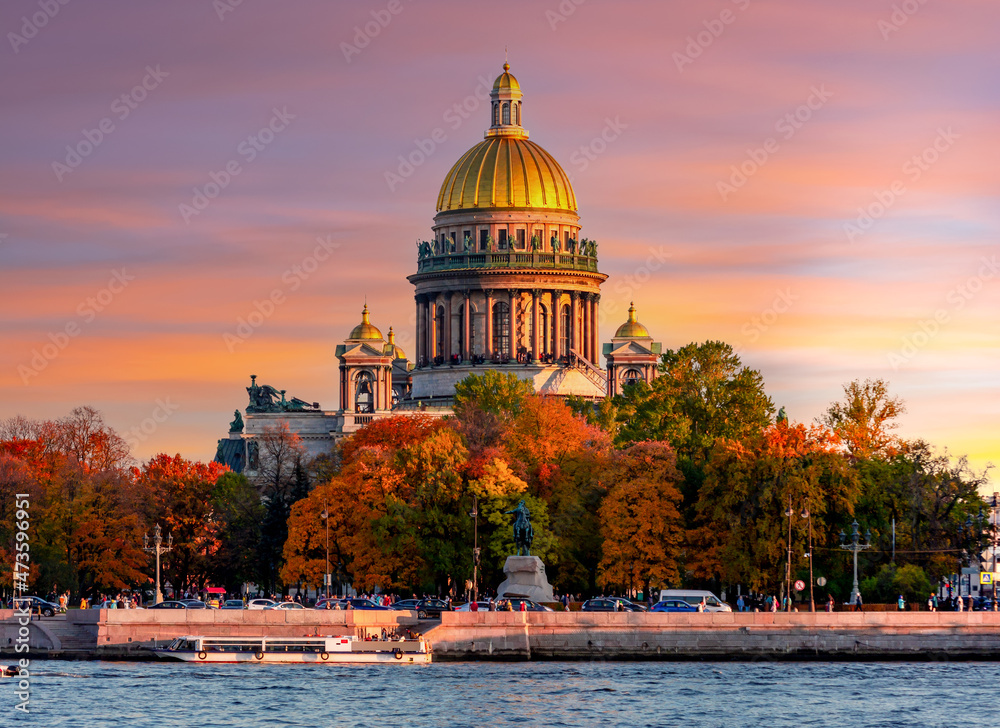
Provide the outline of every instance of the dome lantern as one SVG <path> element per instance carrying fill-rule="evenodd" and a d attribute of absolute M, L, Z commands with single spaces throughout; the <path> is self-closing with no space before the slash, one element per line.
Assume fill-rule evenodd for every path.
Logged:
<path fill-rule="evenodd" d="M 649 333 L 645 326 L 638 322 L 636 315 L 636 309 L 633 302 L 630 302 L 630 307 L 628 310 L 628 320 L 618 328 L 614 338 L 651 338 Z"/>
<path fill-rule="evenodd" d="M 490 103 L 491 123 L 490 128 L 486 131 L 484 137 L 501 136 L 528 139 L 528 132 L 521 126 L 521 100 L 523 95 L 517 80 L 509 71 L 510 65 L 505 61 L 502 74 L 496 79 L 490 93 L 491 105 Z"/>
<path fill-rule="evenodd" d="M 370 323 L 369 312 L 365 303 L 362 313 L 362 322 L 353 329 L 349 335 L 348 340 L 356 341 L 361 340 L 372 340 L 381 341 L 383 338 L 381 331 L 376 327 Z"/>

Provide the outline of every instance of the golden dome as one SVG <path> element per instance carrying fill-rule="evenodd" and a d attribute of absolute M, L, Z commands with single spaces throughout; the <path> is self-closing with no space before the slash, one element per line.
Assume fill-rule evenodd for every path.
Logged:
<path fill-rule="evenodd" d="M 395 359 L 407 359 L 405 353 L 400 347 L 395 344 L 393 328 L 390 326 L 387 338 L 387 343 L 382 354 L 391 356 Z"/>
<path fill-rule="evenodd" d="M 352 330 L 348 338 L 350 340 L 383 340 L 382 332 L 376 327 L 370 323 L 367 306 L 365 303 L 362 313 L 362 322 Z"/>
<path fill-rule="evenodd" d="M 493 86 L 493 91 L 510 90 L 520 91 L 520 87 L 518 81 L 513 75 L 509 73 L 509 65 L 506 61 L 503 66 L 504 72 L 499 76 L 497 78 Z"/>
<path fill-rule="evenodd" d="M 540 146 L 523 137 L 511 136 L 491 136 L 472 148 L 455 164 L 446 177 L 440 189 L 437 205 L 437 212 L 455 210 L 481 208 L 532 208 L 577 211 L 577 203 L 569 178 L 556 160 Z"/>
<path fill-rule="evenodd" d="M 628 311 L 628 321 L 620 326 L 615 334 L 615 338 L 650 338 L 650 335 L 646 327 L 639 323 L 636 317 L 636 310 L 633 303 L 630 303 L 630 307 Z"/>

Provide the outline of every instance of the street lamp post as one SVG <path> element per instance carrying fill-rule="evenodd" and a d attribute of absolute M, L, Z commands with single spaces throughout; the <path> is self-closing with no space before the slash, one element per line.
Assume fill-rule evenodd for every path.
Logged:
<path fill-rule="evenodd" d="M 1000 494 L 994 491 L 990 504 L 992 512 L 992 516 L 990 532 L 990 541 L 992 561 L 992 593 L 993 610 L 997 612 L 996 593 L 996 553 L 998 544 L 997 531 L 998 524 L 997 517 L 1000 506 Z"/>
<path fill-rule="evenodd" d="M 326 539 L 326 566 L 324 576 L 325 595 L 328 600 L 330 597 L 331 579 L 329 553 L 329 520 L 328 503 L 324 500 L 324 509 L 320 517 L 325 521 Z"/>
<path fill-rule="evenodd" d="M 871 537 L 870 530 L 866 531 L 865 538 L 866 543 L 860 543 L 860 534 L 858 521 L 854 520 L 852 524 L 852 538 L 851 543 L 845 543 L 846 537 L 842 529 L 839 535 L 841 543 L 839 548 L 853 552 L 854 570 L 854 574 L 853 587 L 849 604 L 857 604 L 857 597 L 860 592 L 858 578 L 858 553 L 863 550 L 870 548 L 870 541 Z"/>
<path fill-rule="evenodd" d="M 793 515 L 791 504 L 791 496 L 789 493 L 788 500 L 788 507 L 785 514 L 788 518 L 788 531 L 786 567 L 786 586 L 785 590 L 787 602 L 787 608 L 790 613 L 791 609 L 791 579 L 790 564 L 792 551 L 791 542 L 791 523 Z"/>
<path fill-rule="evenodd" d="M 478 566 L 480 559 L 480 550 L 478 546 L 478 498 L 475 494 L 473 508 L 469 515 L 474 518 L 474 538 L 473 561 L 473 595 L 472 602 L 478 601 Z"/>
<path fill-rule="evenodd" d="M 161 568 L 160 559 L 162 554 L 172 551 L 172 533 L 168 534 L 167 545 L 163 546 L 162 532 L 159 524 L 156 524 L 154 531 L 153 546 L 149 546 L 149 540 L 148 533 L 144 534 L 144 541 L 143 550 L 149 553 L 155 553 L 156 561 L 156 582 L 154 604 L 158 604 L 163 601 L 161 590 Z"/>
<path fill-rule="evenodd" d="M 802 518 L 808 520 L 809 540 L 809 572 L 810 594 L 810 612 L 815 612 L 814 589 L 813 564 L 812 526 L 811 523 L 811 514 L 808 508 L 804 508 L 801 514 Z"/>

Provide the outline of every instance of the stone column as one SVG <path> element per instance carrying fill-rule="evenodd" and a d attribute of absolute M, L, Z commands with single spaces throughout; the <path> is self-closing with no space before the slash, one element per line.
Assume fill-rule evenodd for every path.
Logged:
<path fill-rule="evenodd" d="M 345 366 L 341 365 L 340 370 L 340 382 L 339 393 L 340 409 L 346 411 L 348 402 L 347 395 L 347 381 L 346 376 L 347 374 Z"/>
<path fill-rule="evenodd" d="M 493 291 L 490 289 L 485 290 L 486 302 L 485 335 L 485 339 L 483 350 L 487 360 L 492 359 L 493 353 Z"/>
<path fill-rule="evenodd" d="M 512 288 L 509 292 L 509 339 L 508 354 L 512 362 L 516 361 L 518 340 L 516 340 L 517 302 L 520 292 Z"/>
<path fill-rule="evenodd" d="M 452 340 L 452 330 L 453 326 L 452 315 L 452 293 L 447 291 L 445 299 L 444 310 L 443 352 L 445 363 L 450 363 L 453 351 Z"/>
<path fill-rule="evenodd" d="M 471 333 L 472 329 L 471 316 L 471 293 L 467 290 L 464 297 L 464 307 L 463 322 L 464 326 L 463 337 L 463 350 L 462 354 L 463 358 L 466 362 L 470 361 L 473 353 L 471 343 Z"/>
<path fill-rule="evenodd" d="M 597 354 L 600 347 L 597 341 L 598 329 L 597 322 L 599 309 L 597 304 L 601 299 L 601 294 L 595 293 L 590 295 L 590 361 L 597 367 Z"/>
<path fill-rule="evenodd" d="M 532 348 L 531 359 L 532 363 L 537 363 L 540 350 L 540 340 L 541 342 L 539 327 L 539 297 L 541 292 L 536 289 L 531 291 L 532 299 L 532 331 L 531 344 Z"/>
<path fill-rule="evenodd" d="M 415 353 L 417 366 L 419 366 L 423 356 L 424 335 L 423 332 L 423 318 L 422 295 L 415 296 L 416 310 L 416 340 L 417 344 Z"/>
<path fill-rule="evenodd" d="M 433 301 L 433 296 L 429 295 L 428 299 L 426 318 L 427 316 L 427 338 L 426 342 L 428 363 L 432 365 L 436 352 L 436 331 L 437 325 L 436 306 Z"/>
<path fill-rule="evenodd" d="M 570 327 L 567 333 L 569 341 L 569 348 L 579 350 L 578 342 L 579 334 L 578 297 L 579 295 L 577 291 L 571 291 L 570 296 L 571 300 L 570 307 Z"/>
<path fill-rule="evenodd" d="M 589 342 L 588 335 L 589 293 L 582 293 L 580 304 L 581 309 L 580 322 L 580 346 L 578 350 L 581 356 L 586 359 L 589 359 Z"/>
<path fill-rule="evenodd" d="M 557 290 L 552 292 L 552 303 L 551 310 L 553 318 L 551 327 L 553 342 L 551 350 L 556 362 L 563 353 L 560 349 L 561 331 L 562 322 L 561 321 L 561 305 L 560 303 L 562 292 Z"/>

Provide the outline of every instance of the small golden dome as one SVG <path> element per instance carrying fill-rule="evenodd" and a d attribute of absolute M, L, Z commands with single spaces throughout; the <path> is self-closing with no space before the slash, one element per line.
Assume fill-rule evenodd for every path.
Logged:
<path fill-rule="evenodd" d="M 382 332 L 376 327 L 370 323 L 367 305 L 365 303 L 362 313 L 362 322 L 351 331 L 348 340 L 383 340 Z"/>
<path fill-rule="evenodd" d="M 513 75 L 509 73 L 509 65 L 506 61 L 503 66 L 504 73 L 497 77 L 493 86 L 493 91 L 508 90 L 513 90 L 520 91 L 520 87 L 518 81 Z"/>
<path fill-rule="evenodd" d="M 449 172 L 440 189 L 437 205 L 437 212 L 481 208 L 532 208 L 577 211 L 577 202 L 569 178 L 556 160 L 541 147 L 525 138 L 506 136 L 490 136 L 465 153 Z"/>
<path fill-rule="evenodd" d="M 405 353 L 400 347 L 395 344 L 395 338 L 393 329 L 390 325 L 387 338 L 387 343 L 383 352 L 386 355 L 392 356 L 395 359 L 407 359 Z"/>
<path fill-rule="evenodd" d="M 628 310 L 628 321 L 620 326 L 615 334 L 615 338 L 651 338 L 649 333 L 645 326 L 638 322 L 636 315 L 636 310 L 633 303 L 630 303 L 630 307 Z"/>

